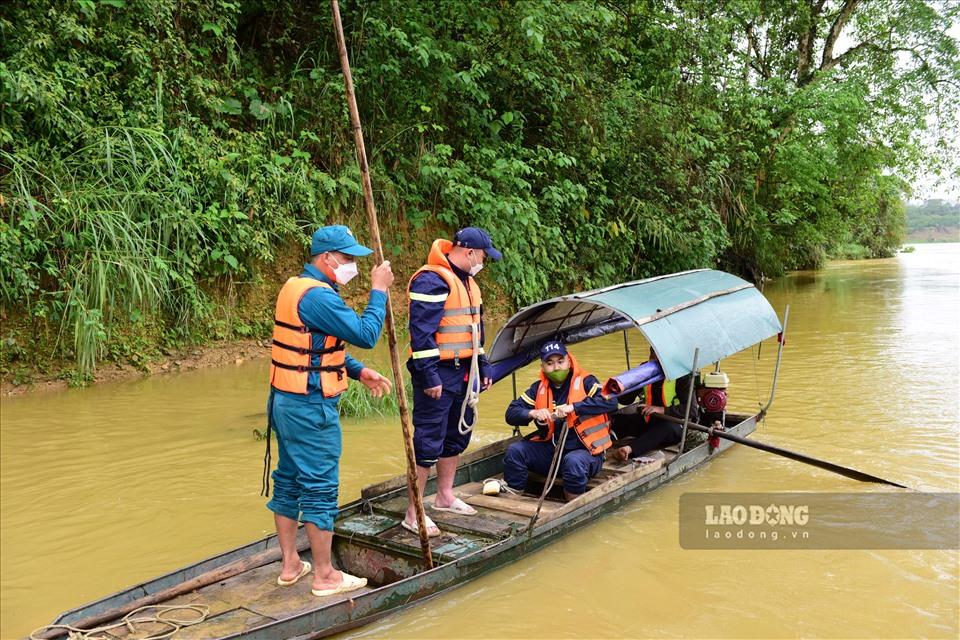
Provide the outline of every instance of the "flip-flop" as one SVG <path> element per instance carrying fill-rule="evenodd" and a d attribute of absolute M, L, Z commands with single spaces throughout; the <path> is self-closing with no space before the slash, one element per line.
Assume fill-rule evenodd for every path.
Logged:
<path fill-rule="evenodd" d="M 342 580 L 341 584 L 334 588 L 330 589 L 312 589 L 312 595 L 319 597 L 323 597 L 351 591 L 364 587 L 367 583 L 367 579 L 354 576 L 345 572 L 341 571 L 342 576 Z"/>
<path fill-rule="evenodd" d="M 284 580 L 278 576 L 277 583 L 280 586 L 292 586 L 304 576 L 308 574 L 312 571 L 312 566 L 310 562 L 306 561 L 301 561 L 301 569 L 297 576 L 289 580 Z"/>
<path fill-rule="evenodd" d="M 436 511 L 454 513 L 460 515 L 470 516 L 478 514 L 477 510 L 472 507 L 459 498 L 457 498 L 449 507 L 438 507 L 435 503 L 431 504 L 431 508 Z"/>
<path fill-rule="evenodd" d="M 427 516 L 425 516 L 425 522 L 427 529 L 428 538 L 440 536 L 442 533 L 435 523 Z M 405 520 L 402 520 L 401 526 L 412 533 L 419 536 L 418 526 L 416 521 L 409 523 Z"/>

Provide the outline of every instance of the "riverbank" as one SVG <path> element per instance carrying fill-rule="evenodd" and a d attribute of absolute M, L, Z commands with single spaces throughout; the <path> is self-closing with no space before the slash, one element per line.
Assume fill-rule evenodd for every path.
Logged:
<path fill-rule="evenodd" d="M 5 374 L 0 380 L 0 396 L 6 397 L 38 392 L 59 391 L 70 387 L 114 381 L 135 379 L 174 372 L 187 371 L 204 368 L 221 367 L 240 365 L 247 361 L 267 357 L 270 352 L 268 339 L 245 339 L 222 341 L 201 346 L 192 346 L 172 351 L 167 355 L 135 366 L 129 363 L 110 362 L 98 367 L 91 378 L 78 383 L 64 373 L 73 370 L 73 363 L 63 363 L 56 373 L 48 374 L 34 373 L 34 378 L 26 382 L 19 382 L 14 376 Z"/>
<path fill-rule="evenodd" d="M 138 352 L 128 360 L 103 361 L 89 376 L 78 375 L 75 362 L 67 360 L 21 363 L 17 366 L 0 366 L 0 397 L 18 396 L 29 393 L 55 391 L 121 380 L 130 380 L 169 373 L 208 368 L 238 366 L 248 361 L 268 357 L 270 353 L 270 335 L 266 330 L 262 336 L 231 338 L 165 349 L 154 344 L 146 345 L 145 352 Z M 503 292 L 495 285 L 484 283 L 483 287 L 488 293 L 484 314 L 486 325 L 496 327 L 510 316 L 514 309 Z M 405 350 L 408 339 L 406 302 L 401 290 L 397 290 L 397 282 L 405 283 L 409 276 L 397 276 L 394 287 L 394 308 L 401 351 Z M 247 313 L 240 315 L 234 314 L 232 322 L 240 326 L 252 327 L 264 324 L 251 316 L 252 312 L 248 303 L 243 309 Z M 346 303 L 355 309 L 361 310 L 366 302 L 366 289 L 358 288 L 356 292 L 345 296 Z M 269 308 L 263 291 L 253 298 L 260 300 L 263 308 Z M 493 331 L 487 330 L 487 340 L 492 340 Z M 3 350 L 10 349 L 9 345 L 3 343 Z M 385 329 L 381 341 L 386 342 Z M 404 271 L 412 271 L 416 268 L 408 267 Z"/>

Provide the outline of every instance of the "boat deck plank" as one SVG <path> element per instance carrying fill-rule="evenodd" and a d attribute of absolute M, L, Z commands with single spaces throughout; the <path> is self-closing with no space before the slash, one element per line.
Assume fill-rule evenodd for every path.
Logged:
<path fill-rule="evenodd" d="M 425 513 L 443 530 L 445 526 L 450 528 L 453 532 L 467 532 L 488 538 L 498 539 L 508 536 L 514 528 L 516 521 L 500 512 L 486 509 L 478 510 L 478 514 L 474 516 L 466 516 L 444 511 L 437 511 L 427 506 L 433 502 L 433 496 L 429 496 L 424 499 Z M 403 519 L 407 506 L 407 496 L 400 496 L 390 499 L 372 502 L 372 506 L 375 511 L 384 513 Z M 461 487 L 455 487 L 455 491 L 460 495 Z M 416 539 L 415 535 L 411 533 L 409 537 Z"/>
<path fill-rule="evenodd" d="M 203 623 L 181 629 L 172 637 L 178 640 L 208 640 L 212 638 L 217 638 L 233 634 L 271 622 L 271 619 L 258 614 L 245 608 L 241 607 L 229 611 L 208 619 Z"/>
<path fill-rule="evenodd" d="M 185 605 L 202 605 L 208 608 L 207 620 L 193 628 L 185 627 L 172 637 L 178 638 L 195 637 L 199 638 L 208 637 L 218 629 L 225 634 L 235 632 L 246 628 L 245 617 L 236 615 L 225 618 L 212 627 L 206 626 L 212 624 L 215 618 L 234 611 L 238 608 L 237 604 L 220 599 L 213 593 L 197 590 L 160 603 L 160 606 Z M 170 630 L 169 625 L 158 623 L 136 623 L 134 635 L 125 627 L 116 628 L 102 634 L 106 638 L 127 639 L 142 638 L 161 634 Z M 179 611 L 167 617 L 189 620 L 196 616 L 192 611 Z M 147 610 L 133 617 L 155 616 L 158 610 Z M 235 627 L 224 626 L 225 620 L 234 620 Z M 215 631 L 196 633 L 198 628 L 213 629 Z M 260 624 L 269 620 L 265 619 L 256 624 Z"/>
<path fill-rule="evenodd" d="M 430 539 L 431 549 L 433 554 L 444 561 L 458 558 L 480 549 L 496 541 L 494 538 L 461 532 L 451 532 L 441 528 L 442 534 Z M 421 549 L 419 537 L 411 532 L 399 526 L 385 532 L 378 537 L 382 540 L 405 546 L 419 554 Z"/>
<path fill-rule="evenodd" d="M 493 496 L 482 495 L 483 482 L 475 482 L 456 487 L 456 491 L 459 497 L 472 506 L 481 511 L 495 511 L 500 518 L 506 518 L 521 526 L 526 526 L 536 507 L 539 497 L 531 495 L 516 495 L 506 492 Z M 550 511 L 560 507 L 563 503 L 548 499 L 544 501 L 543 510 Z M 500 474 L 495 479 L 503 479 Z M 533 504 L 533 511 L 528 507 Z"/>
<path fill-rule="evenodd" d="M 508 494 L 503 494 L 495 496 L 480 495 L 469 496 L 465 501 L 475 507 L 484 507 L 510 513 L 522 517 L 525 523 L 529 522 L 529 518 L 536 512 L 538 498 L 523 496 L 512 496 Z M 545 500 L 540 513 L 551 512 L 563 505 Z"/>
<path fill-rule="evenodd" d="M 311 593 L 311 576 L 304 576 L 299 582 L 289 587 L 281 587 L 275 583 L 281 569 L 281 561 L 244 572 L 221 582 L 206 586 L 196 591 L 167 601 L 164 605 L 185 604 L 206 605 L 209 609 L 209 617 L 204 622 L 181 629 L 173 637 L 179 639 L 201 639 L 219 637 L 235 633 L 276 620 L 296 615 L 313 609 L 356 597 L 373 589 L 369 586 L 346 593 L 320 598 Z M 159 633 L 169 630 L 168 626 L 155 623 L 138 625 L 136 634 L 131 636 L 125 628 L 115 630 L 109 637 L 132 639 Z M 188 618 L 193 614 L 186 612 L 176 616 Z"/>
<path fill-rule="evenodd" d="M 305 576 L 293 586 L 281 587 L 275 583 L 281 569 L 281 561 L 277 562 L 244 572 L 225 581 L 202 588 L 198 593 L 205 593 L 232 604 L 237 608 L 244 607 L 252 612 L 267 618 L 275 618 L 286 617 L 356 596 L 358 591 L 321 598 L 314 596 L 311 591 L 312 576 Z"/>

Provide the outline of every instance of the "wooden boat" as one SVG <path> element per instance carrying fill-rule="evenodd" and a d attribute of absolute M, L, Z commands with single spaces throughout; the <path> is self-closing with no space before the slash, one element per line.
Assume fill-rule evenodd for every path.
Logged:
<path fill-rule="evenodd" d="M 545 498 L 534 525 L 540 493 L 486 496 L 480 490 L 485 479 L 502 476 L 502 459 L 507 446 L 520 437 L 516 435 L 465 454 L 455 479 L 455 492 L 479 511 L 476 517 L 430 511 L 445 534 L 432 540 L 433 569 L 425 570 L 418 538 L 400 526 L 406 507 L 406 480 L 404 475 L 363 489 L 360 498 L 342 507 L 335 525 L 333 552 L 335 566 L 368 579 L 366 588 L 325 598 L 312 596 L 309 577 L 290 587 L 276 586 L 281 561 L 275 534 L 59 615 L 55 623 L 88 627 L 118 618 L 141 604 L 204 605 L 209 613 L 202 622 L 179 629 L 174 638 L 318 638 L 359 626 L 460 585 L 535 550 L 708 461 L 733 444 L 725 440 L 713 447 L 708 441 L 684 451 L 682 444 L 660 451 L 650 462 L 619 462 L 608 459 L 585 493 L 570 502 L 562 502 L 560 486 Z M 670 354 L 694 344 L 676 336 L 689 332 L 699 340 L 723 340 L 723 345 L 705 344 L 696 348 L 708 364 L 780 332 L 781 325 L 761 294 L 742 280 L 721 272 L 703 270 L 678 274 L 550 300 L 519 311 L 498 334 L 490 356 L 501 378 L 530 361 L 544 336 L 574 342 L 635 325 L 658 351 L 666 378 L 679 377 L 697 368 Z M 740 436 L 752 434 L 767 407 L 753 415 L 727 415 L 727 431 Z M 755 316 L 724 321 L 718 310 L 734 313 L 747 309 Z M 141 633 L 161 633 L 170 627 L 153 622 L 141 628 Z M 309 560 L 309 546 L 302 528 L 297 541 L 302 555 Z M 103 635 L 112 638 L 134 637 L 122 626 Z M 427 483 L 425 504 L 436 489 L 433 476 Z M 736 336 L 727 335 L 729 326 L 738 326 Z M 700 321 L 690 311 L 700 309 Z"/>

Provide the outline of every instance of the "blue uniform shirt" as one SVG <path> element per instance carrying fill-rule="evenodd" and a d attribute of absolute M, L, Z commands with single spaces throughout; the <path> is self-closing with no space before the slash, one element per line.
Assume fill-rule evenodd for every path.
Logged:
<path fill-rule="evenodd" d="M 410 291 L 428 296 L 435 296 L 441 299 L 433 301 L 411 300 L 409 308 L 409 327 L 411 346 L 413 352 L 437 349 L 436 334 L 443 315 L 446 296 L 449 295 L 449 287 L 440 275 L 427 271 L 419 274 L 411 282 Z M 424 358 L 410 359 L 408 366 L 417 383 L 428 389 L 441 385 L 444 379 L 449 379 L 450 375 L 442 375 L 437 367 L 453 368 L 453 362 L 449 361 L 440 362 L 438 355 Z M 479 355 L 480 378 L 489 377 L 489 364 L 485 355 Z M 452 271 L 465 285 L 469 274 L 451 264 Z M 481 304 L 480 345 L 484 343 L 483 309 Z M 469 366 L 469 362 L 460 362 L 461 366 L 465 367 Z"/>
<path fill-rule="evenodd" d="M 306 264 L 300 277 L 311 278 L 324 282 L 333 288 L 313 287 L 303 296 L 298 306 L 299 317 L 312 334 L 312 349 L 322 349 L 327 335 L 334 335 L 351 345 L 363 348 L 372 348 L 377 342 L 385 320 L 386 294 L 378 289 L 371 290 L 368 304 L 360 316 L 340 298 L 338 285 L 311 264 Z M 309 402 L 320 402 L 326 400 L 321 392 L 319 371 L 310 371 L 308 378 L 307 389 Z M 348 376 L 357 380 L 364 364 L 347 354 L 345 358 L 345 365 Z M 312 354 L 310 366 L 319 366 L 321 356 Z M 275 390 L 275 392 L 302 399 L 304 395 Z"/>
<path fill-rule="evenodd" d="M 600 393 L 601 385 L 598 379 L 592 375 L 587 375 L 584 380 L 584 385 L 588 396 L 582 401 L 574 403 L 574 409 L 579 417 L 587 417 L 617 411 L 618 403 L 616 397 L 606 398 Z M 535 401 L 541 382 L 537 380 L 522 394 L 509 405 L 506 411 L 505 418 L 507 423 L 513 426 L 527 426 L 531 420 L 529 413 L 535 406 Z M 554 404 L 559 405 L 566 404 L 572 375 L 568 377 L 559 387 L 551 384 Z M 578 436 L 571 429 L 564 444 L 564 450 L 585 449 Z M 545 436 L 545 428 L 538 425 L 538 429 Z M 560 432 L 555 432 L 554 437 L 558 437 Z"/>

